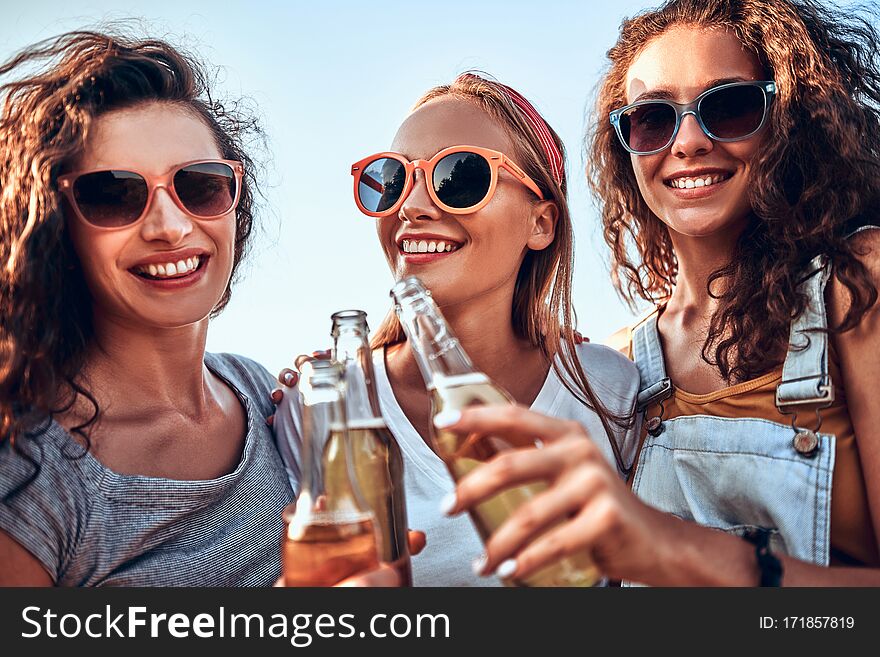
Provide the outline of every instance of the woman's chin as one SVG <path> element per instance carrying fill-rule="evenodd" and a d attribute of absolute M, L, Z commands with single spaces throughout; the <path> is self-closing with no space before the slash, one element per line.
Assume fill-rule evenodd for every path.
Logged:
<path fill-rule="evenodd" d="M 739 233 L 745 226 L 748 220 L 748 212 L 744 215 L 740 213 L 735 214 L 719 210 L 715 212 L 700 211 L 692 213 L 688 212 L 676 214 L 664 222 L 672 231 L 686 237 L 697 238 L 708 238 L 721 235 L 727 235 L 733 232 Z"/>

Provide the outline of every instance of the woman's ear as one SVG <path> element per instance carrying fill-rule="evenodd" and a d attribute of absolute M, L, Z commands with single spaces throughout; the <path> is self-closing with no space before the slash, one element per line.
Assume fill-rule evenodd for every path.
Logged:
<path fill-rule="evenodd" d="M 534 205 L 532 216 L 532 231 L 527 242 L 528 248 L 532 250 L 543 250 L 553 243 L 555 236 L 555 229 L 559 214 L 559 210 L 557 204 L 552 201 L 542 201 Z"/>

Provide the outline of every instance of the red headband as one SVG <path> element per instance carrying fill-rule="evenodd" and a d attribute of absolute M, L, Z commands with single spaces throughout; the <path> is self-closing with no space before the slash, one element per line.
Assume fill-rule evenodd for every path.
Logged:
<path fill-rule="evenodd" d="M 535 132 L 543 148 L 550 167 L 552 176 L 558 185 L 562 184 L 564 172 L 564 164 L 562 154 L 553 138 L 548 124 L 529 101 L 514 89 L 508 86 L 479 76 L 471 73 L 464 73 L 459 76 L 456 81 L 461 81 L 469 79 L 474 79 L 500 90 L 521 110 L 526 120 Z"/>

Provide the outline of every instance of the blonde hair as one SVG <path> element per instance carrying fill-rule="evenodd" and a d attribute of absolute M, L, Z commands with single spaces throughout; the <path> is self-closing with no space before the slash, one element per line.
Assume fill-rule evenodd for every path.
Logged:
<path fill-rule="evenodd" d="M 505 128 L 513 144 L 512 158 L 536 182 L 546 200 L 554 201 L 558 209 L 554 240 L 546 249 L 527 251 L 517 275 L 511 312 L 511 321 L 515 334 L 541 350 L 567 389 L 583 404 L 599 415 L 621 470 L 626 471 L 609 423 L 622 427 L 630 426 L 631 416 L 617 416 L 608 411 L 595 394 L 577 356 L 575 337 L 576 316 L 572 304 L 572 284 L 574 264 L 574 236 L 567 196 L 567 183 L 564 167 L 558 180 L 554 178 L 549 156 L 523 110 L 510 96 L 503 85 L 475 74 L 467 73 L 458 77 L 453 83 L 432 88 L 415 103 L 413 111 L 435 99 L 450 96 L 472 102 Z M 372 347 L 377 348 L 402 342 L 407 339 L 392 309 L 372 336 Z M 564 160 L 564 145 L 556 132 L 547 124 L 552 140 Z"/>

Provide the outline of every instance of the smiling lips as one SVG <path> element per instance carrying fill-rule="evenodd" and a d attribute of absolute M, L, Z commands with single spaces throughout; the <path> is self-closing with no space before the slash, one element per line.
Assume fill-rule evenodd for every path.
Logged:
<path fill-rule="evenodd" d="M 670 178 L 663 182 L 668 186 L 677 189 L 691 189 L 708 187 L 724 181 L 730 178 L 732 174 L 728 173 L 708 173 L 695 176 L 678 176 Z"/>
<path fill-rule="evenodd" d="M 172 262 L 141 265 L 132 269 L 137 275 L 157 279 L 162 279 L 183 277 L 192 273 L 198 269 L 204 258 L 198 255 Z"/>
<path fill-rule="evenodd" d="M 410 238 L 401 240 L 399 247 L 404 254 L 426 254 L 449 253 L 458 250 L 462 244 L 446 239 L 442 240 L 438 239 L 423 239 L 419 240 Z"/>

